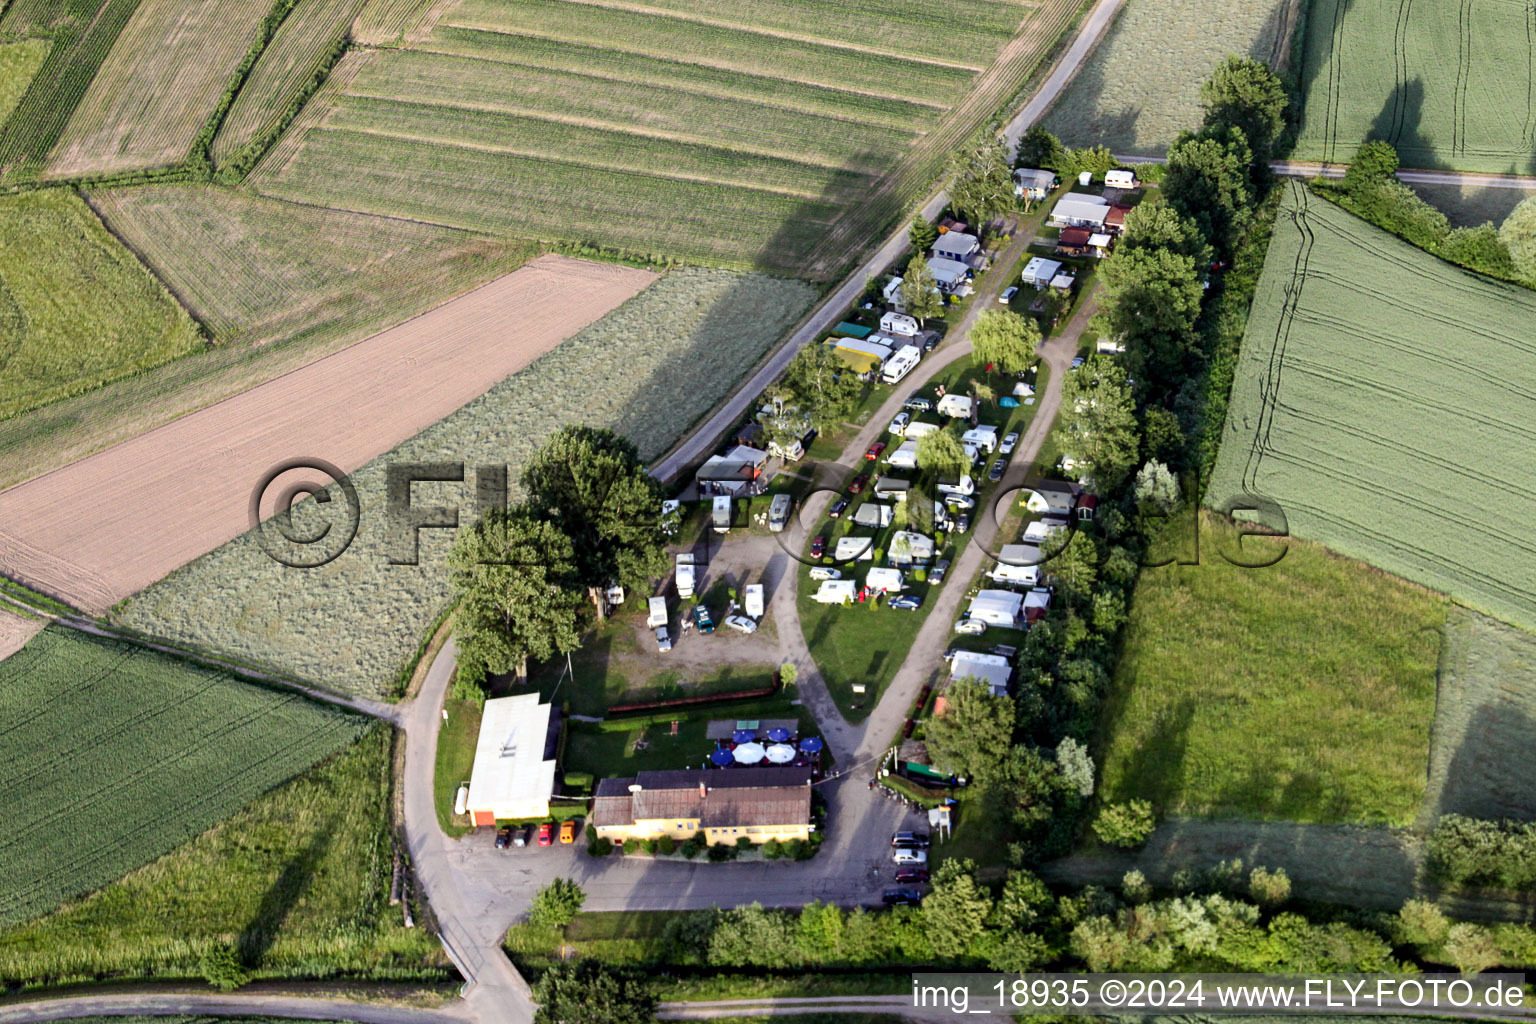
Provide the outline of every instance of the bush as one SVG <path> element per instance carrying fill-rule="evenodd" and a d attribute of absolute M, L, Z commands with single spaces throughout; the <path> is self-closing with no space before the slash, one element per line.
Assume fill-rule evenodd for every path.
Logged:
<path fill-rule="evenodd" d="M 780 858 L 784 853 L 783 845 L 778 839 L 771 839 L 763 844 L 763 853 L 766 859 L 775 860 Z"/>
<path fill-rule="evenodd" d="M 1155 818 L 1150 803 L 1143 800 L 1133 800 L 1126 803 L 1108 805 L 1102 809 L 1093 824 L 1093 830 L 1100 840 L 1110 845 L 1122 848 L 1134 848 L 1143 844 L 1155 828 Z"/>
<path fill-rule="evenodd" d="M 708 845 L 707 857 L 710 862 L 723 862 L 735 859 L 736 853 L 735 848 L 724 844 Z"/>
<path fill-rule="evenodd" d="M 1284 869 L 1279 867 L 1273 871 L 1257 866 L 1249 875 L 1249 895 L 1263 908 L 1272 909 L 1286 902 L 1291 896 L 1291 883 Z"/>
<path fill-rule="evenodd" d="M 643 852 L 649 855 L 654 855 L 657 851 L 658 847 L 656 839 L 647 839 L 641 842 L 641 848 Z"/>
<path fill-rule="evenodd" d="M 753 845 L 752 841 L 746 836 L 741 836 L 736 841 L 735 845 L 738 851 L 750 850 Z"/>
<path fill-rule="evenodd" d="M 694 835 L 685 840 L 681 847 L 681 851 L 684 857 L 691 860 L 704 850 L 706 843 L 702 835 L 695 833 Z"/>
<path fill-rule="evenodd" d="M 607 837 L 595 837 L 588 843 L 588 852 L 590 856 L 597 857 L 605 857 L 611 855 L 613 848 L 613 843 Z"/>
<path fill-rule="evenodd" d="M 535 926 L 563 928 L 572 921 L 585 901 L 586 894 L 576 882 L 567 878 L 557 878 L 535 894 L 529 914 L 529 922 Z"/>
<path fill-rule="evenodd" d="M 793 663 L 785 662 L 779 668 L 779 678 L 781 686 L 787 688 L 793 686 L 797 682 L 798 676 L 798 669 Z"/>
<path fill-rule="evenodd" d="M 640 843 L 638 839 L 631 838 L 625 840 L 622 847 L 623 853 L 631 855 L 637 853 L 640 848 Z"/>
<path fill-rule="evenodd" d="M 792 859 L 797 861 L 807 859 L 810 854 L 807 849 L 807 845 L 803 839 L 795 838 L 784 844 L 784 852 Z"/>
<path fill-rule="evenodd" d="M 572 788 L 585 789 L 592 786 L 594 779 L 592 773 L 580 772 L 565 772 L 564 777 L 565 785 Z"/>
<path fill-rule="evenodd" d="M 1449 815 L 1440 819 L 1427 840 L 1427 861 L 1431 874 L 1438 879 L 1455 884 L 1486 885 L 1517 891 L 1536 890 L 1536 823 L 1480 820 L 1456 815 Z"/>
<path fill-rule="evenodd" d="M 661 837 L 657 842 L 657 852 L 663 855 L 673 855 L 676 851 L 677 845 L 675 839 L 669 835 Z"/>
<path fill-rule="evenodd" d="M 912 577 L 914 581 L 919 583 L 926 582 L 927 576 L 926 570 L 922 568 L 918 568 L 912 571 Z"/>
<path fill-rule="evenodd" d="M 211 986 L 227 992 L 237 989 L 250 981 L 250 974 L 245 968 L 234 948 L 226 943 L 212 946 L 202 957 L 199 964 L 200 973 Z"/>

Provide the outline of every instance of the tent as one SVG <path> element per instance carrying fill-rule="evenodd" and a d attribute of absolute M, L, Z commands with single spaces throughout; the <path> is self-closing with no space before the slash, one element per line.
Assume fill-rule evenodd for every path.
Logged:
<path fill-rule="evenodd" d="M 753 742 L 738 745 L 733 752 L 734 759 L 740 764 L 754 764 L 763 760 L 767 754 L 762 744 Z"/>

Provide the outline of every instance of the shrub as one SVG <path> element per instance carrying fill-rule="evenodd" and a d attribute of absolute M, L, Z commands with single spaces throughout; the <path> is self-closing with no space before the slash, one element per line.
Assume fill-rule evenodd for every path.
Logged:
<path fill-rule="evenodd" d="M 763 844 L 763 851 L 765 858 L 770 860 L 779 859 L 784 853 L 783 845 L 778 839 L 770 839 Z"/>
<path fill-rule="evenodd" d="M 787 688 L 793 686 L 797 682 L 798 676 L 798 669 L 793 663 L 785 662 L 779 667 L 779 678 L 781 686 Z"/>
<path fill-rule="evenodd" d="M 1150 803 L 1143 800 L 1133 800 L 1126 803 L 1108 805 L 1102 809 L 1093 824 L 1093 830 L 1100 840 L 1110 845 L 1122 848 L 1133 848 L 1143 844 L 1155 828 L 1155 818 Z"/>
<path fill-rule="evenodd" d="M 605 857 L 610 855 L 613 851 L 613 843 L 607 837 L 594 837 L 588 844 L 588 854 L 595 857 Z"/>
<path fill-rule="evenodd" d="M 537 926 L 562 928 L 571 922 L 585 901 L 586 894 L 576 882 L 567 878 L 557 878 L 535 894 L 529 914 L 529 922 Z"/>
<path fill-rule="evenodd" d="M 223 991 L 232 991 L 239 988 L 251 980 L 235 949 L 231 945 L 221 943 L 210 948 L 202 957 L 199 963 L 199 971 L 210 985 Z"/>
<path fill-rule="evenodd" d="M 805 841 L 796 837 L 784 844 L 784 851 L 790 858 L 796 861 L 806 859 L 809 855 Z"/>
<path fill-rule="evenodd" d="M 671 855 L 675 853 L 677 845 L 675 840 L 671 835 L 666 835 L 659 838 L 656 842 L 656 851 L 663 855 Z"/>
<path fill-rule="evenodd" d="M 707 857 L 710 862 L 722 862 L 733 860 L 736 855 L 736 848 L 723 844 L 708 845 Z"/>
<path fill-rule="evenodd" d="M 914 581 L 919 583 L 926 582 L 927 576 L 926 570 L 922 568 L 918 568 L 913 571 L 912 576 Z"/>
<path fill-rule="evenodd" d="M 639 840 L 632 838 L 624 840 L 622 848 L 624 854 L 635 854 L 640 848 L 640 844 Z"/>
<path fill-rule="evenodd" d="M 1272 909 L 1284 903 L 1291 897 L 1291 883 L 1285 870 L 1281 867 L 1271 871 L 1263 867 L 1255 867 L 1249 875 L 1249 894 L 1263 908 Z"/>
<path fill-rule="evenodd" d="M 583 789 L 590 787 L 593 783 L 594 779 L 592 773 L 580 772 L 566 772 L 564 775 L 564 781 L 567 786 L 572 788 Z"/>
<path fill-rule="evenodd" d="M 738 851 L 750 850 L 753 845 L 752 841 L 747 836 L 741 836 L 736 841 L 735 845 Z"/>
<path fill-rule="evenodd" d="M 658 847 L 656 839 L 647 839 L 641 842 L 641 848 L 643 852 L 649 855 L 654 855 L 657 851 Z"/>
<path fill-rule="evenodd" d="M 1122 894 L 1127 902 L 1133 904 L 1140 904 L 1148 902 L 1153 894 L 1153 889 L 1150 883 L 1141 871 L 1133 869 L 1125 874 L 1122 879 Z"/>
<path fill-rule="evenodd" d="M 684 857 L 691 860 L 697 856 L 706 847 L 706 842 L 701 834 L 695 833 L 694 835 L 685 840 L 681 847 L 681 851 Z"/>

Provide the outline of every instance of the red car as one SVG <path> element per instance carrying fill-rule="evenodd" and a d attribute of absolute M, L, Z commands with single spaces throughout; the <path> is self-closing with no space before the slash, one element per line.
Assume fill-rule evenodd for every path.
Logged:
<path fill-rule="evenodd" d="M 872 461 L 878 459 L 887 446 L 884 442 L 876 442 L 870 446 L 865 455 L 865 458 Z"/>
<path fill-rule="evenodd" d="M 905 868 L 896 872 L 895 879 L 898 883 L 918 883 L 927 882 L 930 874 L 926 868 Z"/>
<path fill-rule="evenodd" d="M 861 493 L 864 489 L 869 479 L 868 474 L 860 474 L 851 481 L 848 489 L 850 493 L 855 494 Z"/>
<path fill-rule="evenodd" d="M 813 538 L 810 547 L 810 553 L 812 557 L 820 558 L 824 552 L 826 544 L 826 537 L 822 535 Z"/>
<path fill-rule="evenodd" d="M 552 845 L 553 839 L 553 828 L 552 823 L 548 822 L 540 823 L 537 839 L 537 844 L 542 847 Z"/>

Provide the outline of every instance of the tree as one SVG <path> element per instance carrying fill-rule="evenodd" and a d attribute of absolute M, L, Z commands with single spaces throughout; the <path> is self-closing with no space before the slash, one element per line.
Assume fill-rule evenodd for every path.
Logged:
<path fill-rule="evenodd" d="M 586 894 L 575 881 L 564 877 L 555 879 L 535 894 L 529 914 L 529 922 L 535 925 L 563 928 L 572 921 L 584 903 Z"/>
<path fill-rule="evenodd" d="M 921 906 L 920 919 L 934 952 L 941 957 L 958 957 L 966 954 L 983 934 L 993 903 L 989 893 L 975 880 L 975 863 L 967 859 L 946 859 L 933 876 L 931 887 Z"/>
<path fill-rule="evenodd" d="M 533 997 L 538 1006 L 534 1016 L 534 1024 L 647 1024 L 655 1020 L 655 1002 L 646 979 L 632 972 L 612 969 L 594 960 L 560 962 L 546 969 L 533 988 Z"/>
<path fill-rule="evenodd" d="M 916 456 L 918 466 L 924 471 L 946 478 L 955 477 L 963 473 L 970 463 L 959 439 L 951 429 L 944 429 L 926 435 L 919 439 Z"/>
<path fill-rule="evenodd" d="M 1499 233 L 1509 252 L 1516 275 L 1528 282 L 1536 283 L 1536 195 L 1524 200 L 1509 214 L 1500 227 Z"/>
<path fill-rule="evenodd" d="M 1186 439 L 1178 418 L 1171 410 L 1149 405 L 1142 410 L 1142 452 L 1144 457 L 1168 463 L 1177 463 L 1183 453 Z"/>
<path fill-rule="evenodd" d="M 980 314 L 971 332 L 973 361 L 984 364 L 992 364 L 1003 373 L 1014 374 L 1026 370 L 1032 363 L 1042 336 L 1039 326 L 1033 318 L 1007 311 L 989 310 Z"/>
<path fill-rule="evenodd" d="M 929 720 L 925 734 L 928 751 L 939 769 L 967 778 L 980 790 L 999 781 L 1001 761 L 1009 745 L 1013 728 L 1014 710 L 1008 698 L 992 696 L 984 682 L 968 677 L 954 681 L 945 693 L 946 705 L 944 713 Z"/>
<path fill-rule="evenodd" d="M 1107 356 L 1095 355 L 1088 358 L 1080 368 L 1069 371 L 1064 383 L 1057 429 L 1062 432 L 1062 448 L 1090 468 L 1097 486 L 1106 492 L 1114 489 L 1137 460 L 1139 440 L 1131 395 L 1124 368 Z"/>
<path fill-rule="evenodd" d="M 1121 890 L 1126 901 L 1134 905 L 1148 902 L 1153 894 L 1153 889 L 1151 884 L 1140 870 L 1132 869 L 1122 877 Z"/>
<path fill-rule="evenodd" d="M 1008 751 L 1003 763 L 1001 784 L 994 789 L 1001 795 L 1014 822 L 1021 831 L 1028 832 L 1051 822 L 1057 803 L 1075 797 L 1075 791 L 1062 774 L 1058 763 L 1030 747 L 1018 746 Z"/>
<path fill-rule="evenodd" d="M 1061 740 L 1056 750 L 1056 758 L 1065 780 L 1076 789 L 1080 797 L 1087 798 L 1093 794 L 1095 786 L 1095 768 L 1093 760 L 1085 744 L 1068 735 Z"/>
<path fill-rule="evenodd" d="M 1390 143 L 1378 140 L 1363 143 L 1346 169 L 1343 182 L 1346 191 L 1355 191 L 1365 185 L 1391 179 L 1399 168 L 1399 158 L 1396 150 Z"/>
<path fill-rule="evenodd" d="M 202 956 L 199 962 L 199 971 L 205 980 L 213 987 L 226 992 L 233 991 L 248 983 L 251 979 L 236 950 L 228 943 L 218 943 L 207 950 Z"/>
<path fill-rule="evenodd" d="M 1091 147 L 1070 149 L 1063 154 L 1058 168 L 1066 179 L 1076 179 L 1082 171 L 1087 171 L 1095 178 L 1102 180 L 1108 171 L 1118 166 L 1118 161 L 1107 147 L 1101 145 Z"/>
<path fill-rule="evenodd" d="M 1129 372 L 1162 384 L 1182 378 L 1187 360 L 1196 349 L 1198 338 L 1194 328 L 1200 311 L 1203 290 L 1199 271 L 1191 258 L 1165 248 L 1128 248 L 1115 252 L 1101 264 L 1100 275 L 1105 287 L 1093 325 L 1105 334 L 1123 340 Z"/>
<path fill-rule="evenodd" d="M 942 315 L 944 305 L 935 280 L 925 255 L 918 253 L 910 262 L 905 273 L 901 289 L 904 304 L 909 314 L 921 322 Z"/>
<path fill-rule="evenodd" d="M 1169 150 L 1166 174 L 1160 190 L 1177 213 L 1193 221 L 1221 257 L 1232 253 L 1250 221 L 1254 199 L 1249 171 L 1253 155 L 1241 129 L 1231 128 L 1219 133 L 1183 137 Z"/>
<path fill-rule="evenodd" d="M 936 242 L 938 235 L 937 228 L 920 213 L 914 214 L 908 234 L 909 240 L 919 255 L 926 252 Z"/>
<path fill-rule="evenodd" d="M 628 590 L 641 591 L 667 570 L 666 538 L 661 526 L 661 497 L 656 481 L 647 474 L 632 442 L 611 431 L 583 426 L 568 426 L 555 433 L 529 461 L 521 479 L 531 510 L 554 523 L 571 540 L 576 579 L 587 588 L 600 620 L 604 615 L 604 590 L 615 583 Z"/>
<path fill-rule="evenodd" d="M 1102 808 L 1093 824 L 1093 830 L 1100 840 L 1110 845 L 1125 848 L 1133 848 L 1142 845 L 1155 829 L 1155 818 L 1150 803 L 1143 800 L 1132 800 L 1126 803 L 1111 804 Z"/>
<path fill-rule="evenodd" d="M 459 603 L 452 629 L 458 648 L 459 675 L 466 684 L 478 684 L 487 674 L 515 673 L 526 678 L 528 659 L 546 660 L 579 647 L 580 612 L 584 602 L 571 540 L 554 524 L 535 517 L 524 505 L 506 511 L 492 510 L 469 530 L 460 530 L 448 558 L 451 585 Z"/>
<path fill-rule="evenodd" d="M 810 420 L 811 425 L 824 433 L 851 415 L 862 395 L 862 384 L 827 345 L 812 344 L 800 349 L 781 377 L 781 383 Z"/>
<path fill-rule="evenodd" d="M 763 429 L 763 439 L 768 445 L 787 448 L 805 435 L 807 428 L 805 415 L 796 404 L 795 395 L 781 382 L 777 382 L 764 391 L 761 411 L 757 414 L 756 419 Z"/>
<path fill-rule="evenodd" d="M 1177 479 L 1164 463 L 1156 461 L 1149 461 L 1142 466 L 1135 479 L 1134 492 L 1137 501 L 1144 506 L 1150 506 L 1165 516 L 1177 508 L 1181 499 L 1180 487 Z"/>
<path fill-rule="evenodd" d="M 1099 552 L 1097 544 L 1089 534 L 1081 531 L 1073 531 L 1065 534 L 1065 539 L 1058 548 L 1051 549 L 1045 568 L 1048 574 L 1055 579 L 1062 589 L 1064 598 L 1069 605 L 1078 606 L 1086 602 L 1091 596 L 1098 573 Z"/>
<path fill-rule="evenodd" d="M 1272 909 L 1283 904 L 1291 897 L 1291 881 L 1283 868 L 1277 868 L 1272 871 L 1261 866 L 1253 868 L 1249 877 L 1249 895 L 1263 908 Z"/>
<path fill-rule="evenodd" d="M 1396 938 L 1400 943 L 1418 947 L 1421 952 L 1438 948 L 1447 937 L 1450 923 L 1438 906 L 1432 901 L 1420 899 L 1409 899 L 1399 911 L 1395 929 Z"/>
<path fill-rule="evenodd" d="M 1023 168 L 1059 170 L 1066 152 L 1062 144 L 1056 136 L 1038 123 L 1026 131 L 1022 137 L 1018 146 L 1015 165 Z"/>
<path fill-rule="evenodd" d="M 1266 64 L 1250 58 L 1231 55 L 1223 60 L 1201 87 L 1201 102 L 1204 109 L 1204 122 L 1207 127 L 1240 129 L 1248 140 L 1260 177 L 1266 177 L 1274 145 L 1285 129 L 1285 117 L 1289 102 L 1283 83 Z"/>
<path fill-rule="evenodd" d="M 1473 227 L 1459 227 L 1450 230 L 1434 250 L 1437 255 L 1447 260 L 1478 272 L 1506 279 L 1519 277 L 1510 251 L 1492 222 Z"/>
<path fill-rule="evenodd" d="M 1127 213 L 1117 253 L 1130 249 L 1165 249 L 1190 258 L 1197 269 L 1208 266 L 1212 260 L 1212 248 L 1193 221 L 1181 215 L 1168 202 L 1155 200 L 1143 202 Z"/>
<path fill-rule="evenodd" d="M 979 225 L 1012 209 L 1015 196 L 1013 179 L 1005 145 L 999 137 L 985 134 L 976 144 L 954 155 L 951 161 L 951 178 L 948 190 L 952 206 Z"/>
<path fill-rule="evenodd" d="M 1481 925 L 1462 922 L 1450 926 L 1442 947 L 1442 954 L 1446 960 L 1458 968 L 1463 974 L 1470 975 L 1478 974 L 1502 962 L 1502 953 L 1488 929 Z"/>

